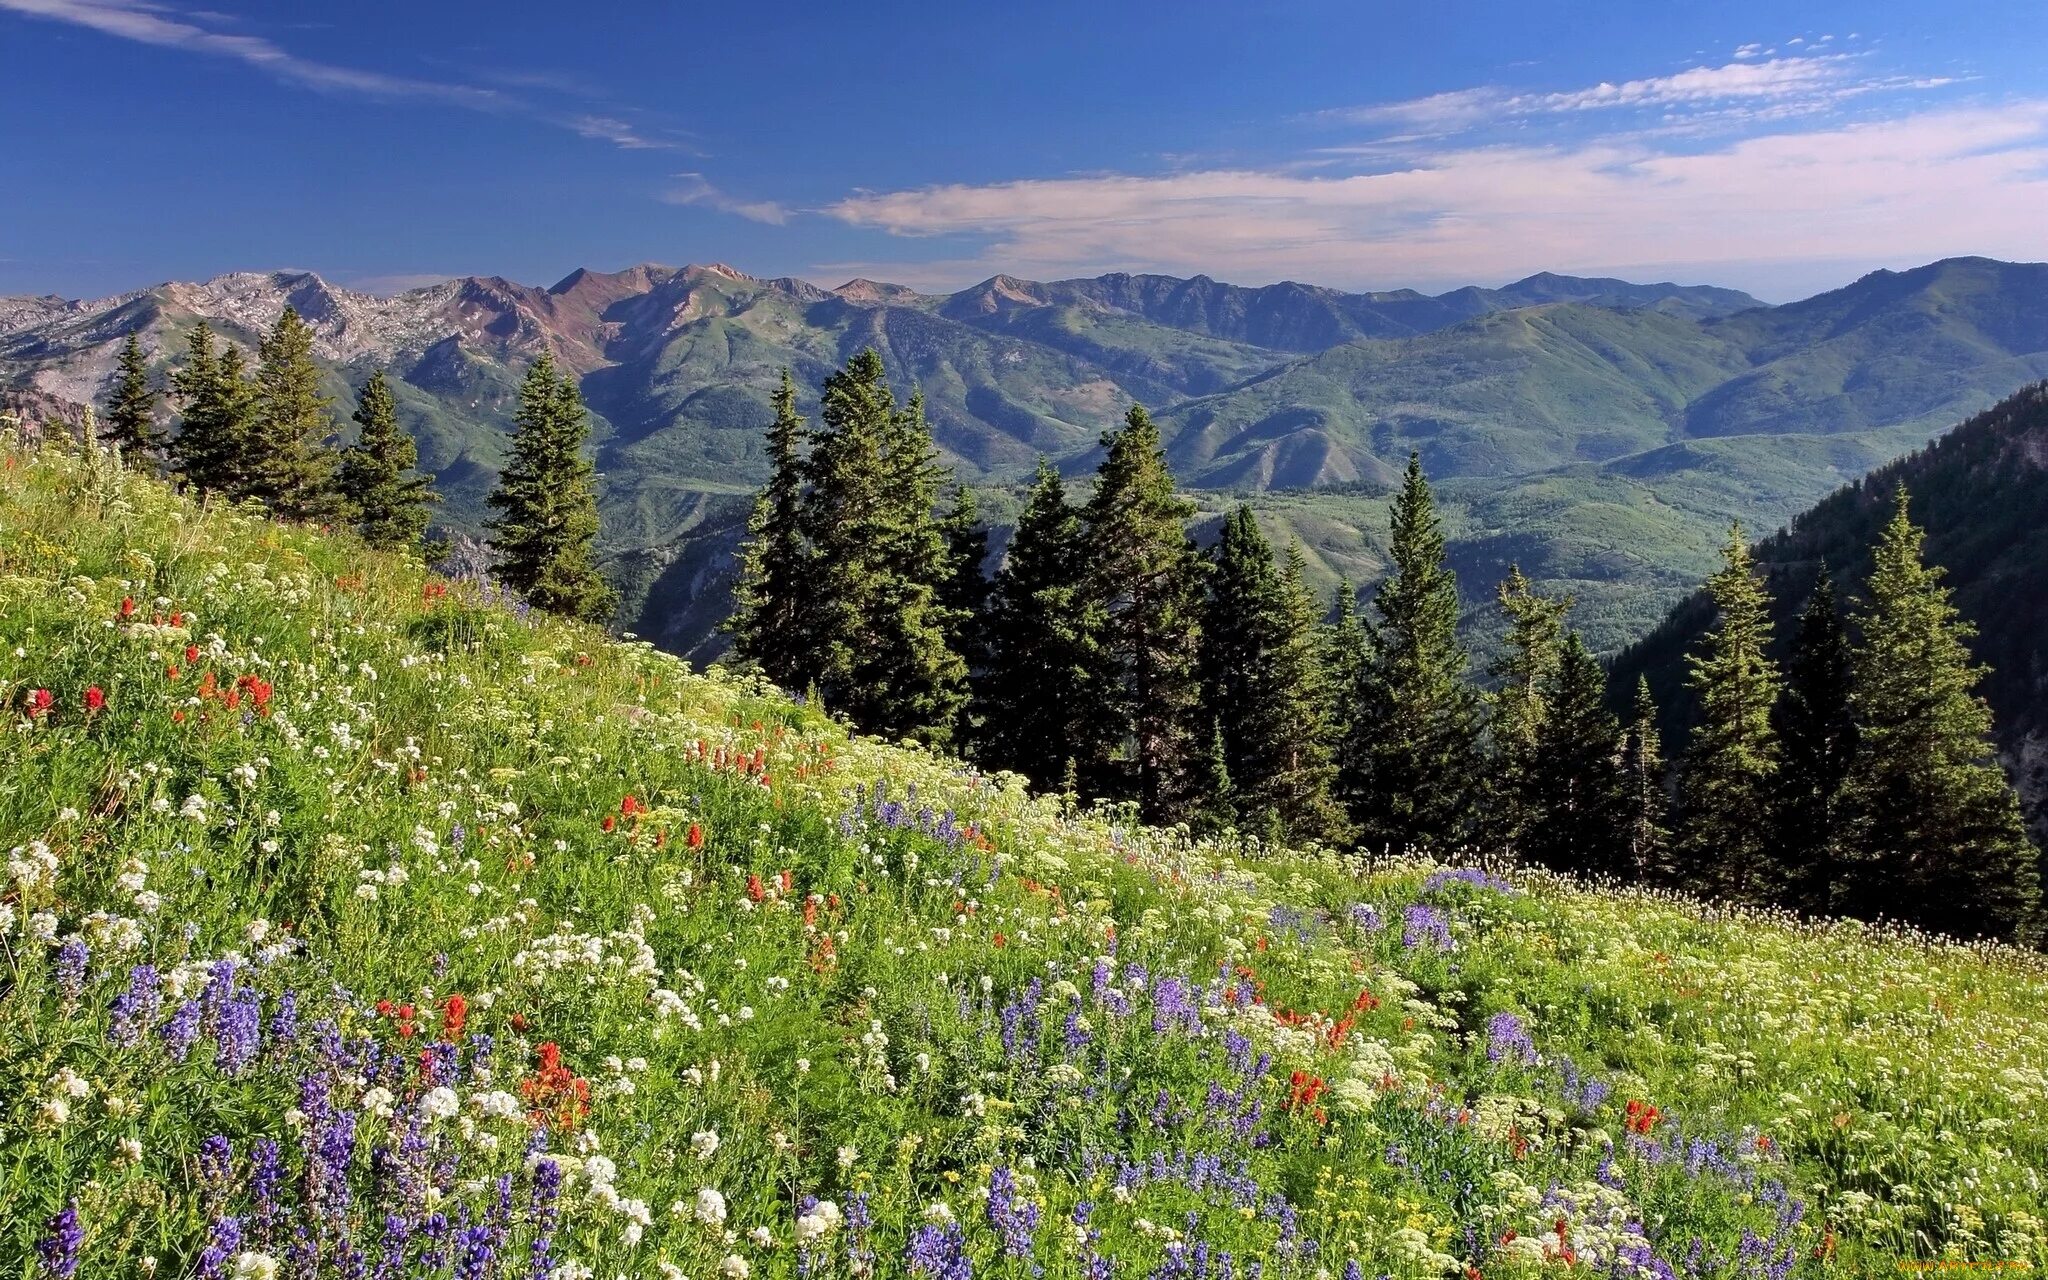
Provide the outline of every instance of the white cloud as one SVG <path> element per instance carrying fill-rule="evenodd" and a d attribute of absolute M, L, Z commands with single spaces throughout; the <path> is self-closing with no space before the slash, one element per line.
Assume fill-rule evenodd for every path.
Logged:
<path fill-rule="evenodd" d="M 1792 290 L 1769 287 L 1774 272 L 1822 263 L 1876 265 L 1971 252 L 2018 258 L 2048 258 L 2048 99 L 1988 108 L 1932 110 L 1894 120 L 1761 134 L 1705 150 L 1678 153 L 1646 137 L 1609 137 L 1575 145 L 1446 147 L 1368 172 L 1320 175 L 1292 169 L 1219 169 L 1159 175 L 1097 175 L 853 194 L 823 211 L 844 222 L 901 237 L 971 236 L 985 245 L 977 254 L 941 265 L 958 273 L 941 282 L 928 265 L 911 283 L 963 283 L 999 269 L 1043 277 L 1116 269 L 1207 272 L 1250 283 L 1291 277 L 1353 286 L 1505 279 L 1538 269 L 1595 272 L 1653 263 L 1672 273 L 1727 278 L 1740 266 L 1753 289 L 1783 298 Z M 873 264 L 841 263 L 830 270 L 890 270 Z"/>
<path fill-rule="evenodd" d="M 610 116 L 585 114 L 568 117 L 563 123 L 583 137 L 605 141 L 626 150 L 688 150 L 683 145 L 666 139 L 650 138 L 641 133 L 629 122 Z"/>
<path fill-rule="evenodd" d="M 700 173 L 689 172 L 674 174 L 674 184 L 662 193 L 661 198 L 664 202 L 677 205 L 700 205 L 760 223 L 781 226 L 789 221 L 792 212 L 781 204 L 771 201 L 745 201 L 732 196 L 716 186 Z"/>

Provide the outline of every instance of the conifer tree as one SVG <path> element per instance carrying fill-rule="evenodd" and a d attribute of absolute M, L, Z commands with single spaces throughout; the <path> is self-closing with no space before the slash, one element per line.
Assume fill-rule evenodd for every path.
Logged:
<path fill-rule="evenodd" d="M 248 495 L 253 402 L 240 351 L 229 342 L 216 349 L 211 328 L 203 319 L 190 331 L 184 364 L 172 375 L 173 390 L 180 403 L 179 431 L 168 446 L 172 463 L 187 484 L 205 494 L 216 494 L 232 500 Z"/>
<path fill-rule="evenodd" d="M 1489 722 L 1492 751 L 1489 812 L 1484 826 L 1488 845 L 1510 860 L 1519 856 L 1525 833 L 1543 804 L 1542 787 L 1538 780 L 1540 743 L 1548 700 L 1545 693 L 1556 673 L 1562 650 L 1563 621 L 1572 601 L 1539 594 L 1515 564 L 1498 588 L 1497 599 L 1509 622 L 1502 655 L 1490 671 L 1498 681 Z"/>
<path fill-rule="evenodd" d="M 1455 576 L 1445 562 L 1445 538 L 1417 454 L 1411 454 L 1403 487 L 1392 510 L 1391 574 L 1376 591 L 1371 651 L 1340 760 L 1342 794 L 1363 842 L 1375 848 L 1420 847 L 1443 855 L 1472 838 L 1479 784 L 1477 695 L 1467 681 L 1468 656 L 1457 634 L 1458 602 Z"/>
<path fill-rule="evenodd" d="M 1134 796 L 1148 821 L 1171 823 L 1188 815 L 1198 797 L 1203 749 L 1198 725 L 1200 626 L 1203 559 L 1184 529 L 1194 505 L 1177 495 L 1156 426 L 1142 406 L 1133 405 L 1123 426 L 1102 436 L 1104 455 L 1086 512 L 1086 579 L 1093 609 L 1099 610 L 1104 673 L 1100 715 L 1116 737 L 1113 746 L 1084 764 L 1099 791 Z"/>
<path fill-rule="evenodd" d="M 1089 755 L 1100 667 L 1087 596 L 1082 587 L 1083 531 L 1079 512 L 1067 501 L 1061 476 L 1043 457 L 991 593 L 986 613 L 987 664 L 976 686 L 981 718 L 981 759 L 992 767 L 1020 772 L 1041 788 L 1053 786 L 1081 756 Z"/>
<path fill-rule="evenodd" d="M 500 579 L 538 608 L 572 618 L 598 622 L 610 616 L 616 598 L 594 565 L 594 548 L 599 526 L 596 504 L 594 463 L 584 455 L 590 426 L 574 380 L 558 373 L 552 356 L 544 351 L 529 369 L 522 385 L 509 456 L 488 502 L 495 513 L 489 522 Z"/>
<path fill-rule="evenodd" d="M 263 500 L 278 517 L 299 520 L 331 519 L 343 511 L 336 481 L 336 455 L 326 444 L 334 432 L 329 399 L 319 393 L 319 370 L 312 358 L 312 331 L 289 306 L 261 344 L 255 380 L 255 402 L 249 451 L 250 495 Z"/>
<path fill-rule="evenodd" d="M 166 437 L 155 421 L 155 408 L 159 394 L 151 384 L 146 363 L 137 336 L 131 333 L 125 341 L 118 361 L 116 382 L 107 407 L 101 439 L 108 444 L 120 447 L 126 459 L 135 465 L 150 465 L 162 454 Z"/>
<path fill-rule="evenodd" d="M 352 418 L 360 426 L 358 441 L 343 452 L 337 481 L 340 495 L 361 536 L 372 546 L 387 548 L 418 548 L 427 526 L 427 505 L 434 500 L 430 477 L 417 472 L 418 444 L 397 423 L 395 401 L 384 373 L 380 368 L 364 383 Z"/>
<path fill-rule="evenodd" d="M 1840 794 L 1854 754 L 1855 732 L 1850 706 L 1852 658 L 1827 566 L 1822 565 L 1816 585 L 1802 614 L 1785 675 L 1785 685 L 1772 714 L 1781 756 L 1776 798 L 1777 831 L 1774 858 L 1779 863 L 1784 905 L 1823 914 L 1833 909 L 1835 843 L 1840 813 Z"/>
<path fill-rule="evenodd" d="M 1923 562 L 1924 533 L 1910 521 L 1904 485 L 1897 492 L 1895 510 L 1875 549 L 1868 601 L 1856 614 L 1861 641 L 1854 647 L 1852 705 L 1858 736 L 1854 761 L 1844 790 L 1848 861 L 1842 872 L 1841 905 L 1854 915 L 1898 917 L 1930 929 L 1955 935 L 2028 939 L 2036 931 L 2039 884 L 2035 851 L 2027 840 L 2017 797 L 1988 744 L 1993 721 L 1988 704 L 1974 691 L 1985 673 L 1966 647 L 1975 630 L 1960 617 L 1940 581 L 1942 570 Z"/>
<path fill-rule="evenodd" d="M 1271 783 L 1275 811 L 1288 840 L 1334 843 L 1349 839 L 1350 827 L 1335 794 L 1337 771 L 1335 753 L 1339 738 L 1330 712 L 1336 700 L 1332 672 L 1327 664 L 1316 599 L 1306 583 L 1306 562 L 1299 542 L 1290 542 L 1280 577 L 1281 624 L 1273 661 L 1281 711 L 1270 721 L 1283 731 L 1273 750 L 1279 766 Z"/>
<path fill-rule="evenodd" d="M 804 468 L 809 493 L 802 504 L 801 527 L 812 555 L 796 627 L 805 644 L 804 668 L 828 704 L 871 733 L 910 736 L 935 745 L 948 742 L 966 694 L 966 666 L 948 643 L 955 616 L 940 596 L 948 575 L 945 540 L 932 510 L 941 474 L 919 396 L 900 409 L 894 401 L 879 354 L 867 348 L 827 379 L 822 390 L 819 429 Z"/>
<path fill-rule="evenodd" d="M 954 617 L 948 638 L 951 648 L 962 658 L 972 679 L 986 669 L 985 615 L 992 585 L 982 570 L 989 548 L 989 530 L 981 521 L 978 502 L 972 489 L 957 485 L 950 506 L 938 524 L 944 541 L 946 568 L 940 591 L 941 601 Z"/>
<path fill-rule="evenodd" d="M 1552 670 L 1538 693 L 1544 703 L 1529 764 L 1534 806 L 1526 833 L 1527 852 L 1534 860 L 1552 869 L 1590 875 L 1620 876 L 1628 870 L 1626 782 L 1619 753 L 1621 728 L 1604 701 L 1606 674 L 1575 630 L 1565 635 Z"/>
<path fill-rule="evenodd" d="M 1680 776 L 1679 871 L 1692 889 L 1742 901 L 1769 902 L 1780 889 L 1775 882 L 1773 803 L 1779 754 L 1770 719 L 1779 688 L 1778 670 L 1767 654 L 1771 631 L 1767 598 L 1738 523 L 1723 550 L 1723 567 L 1705 584 L 1718 613 L 1718 628 L 1704 636 L 1699 652 L 1689 657 L 1690 681 L 1701 705 L 1701 720 L 1686 751 Z"/>
<path fill-rule="evenodd" d="M 1625 859 L 1620 874 L 1636 880 L 1670 878 L 1664 761 L 1656 707 L 1646 676 L 1639 676 L 1630 721 L 1622 737 L 1620 760 L 1622 782 Z"/>
<path fill-rule="evenodd" d="M 755 500 L 748 524 L 748 535 L 740 550 L 734 613 L 726 625 L 738 654 L 755 662 L 766 676 L 785 689 L 799 689 L 816 674 L 807 661 L 809 643 L 801 628 L 806 577 L 811 567 L 810 551 L 803 534 L 803 446 L 807 429 L 796 407 L 796 394 L 790 371 L 785 368 L 773 399 L 774 417 L 766 433 L 770 480 Z"/>
<path fill-rule="evenodd" d="M 1236 793 L 1229 769 L 1222 726 L 1218 724 L 1213 730 L 1210 750 L 1206 761 L 1195 811 L 1190 825 L 1197 834 L 1214 835 L 1237 828 L 1241 817 L 1236 804 Z"/>

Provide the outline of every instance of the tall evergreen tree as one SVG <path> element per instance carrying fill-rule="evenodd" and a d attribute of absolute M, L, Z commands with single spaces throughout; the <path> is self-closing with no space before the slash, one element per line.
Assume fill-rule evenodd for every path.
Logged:
<path fill-rule="evenodd" d="M 1868 602 L 1856 615 L 1861 638 L 1854 651 L 1852 706 L 1858 733 L 1857 751 L 1844 792 L 1848 857 L 1837 898 L 1851 914 L 1899 917 L 1930 929 L 1962 936 L 2028 937 L 2036 932 L 2039 890 L 2036 854 L 2026 837 L 2017 797 L 1990 749 L 1991 711 L 1975 690 L 1985 673 L 1967 650 L 1975 630 L 1957 614 L 1939 569 L 1923 562 L 1923 531 L 1911 523 L 1904 486 L 1875 550 Z"/>
<path fill-rule="evenodd" d="M 1544 803 L 1539 777 L 1539 755 L 1548 699 L 1545 693 L 1556 673 L 1563 646 L 1563 621 L 1572 601 L 1546 596 L 1537 591 L 1515 564 L 1498 587 L 1497 599 L 1509 623 L 1501 658 L 1490 669 L 1497 682 L 1489 724 L 1492 752 L 1489 813 L 1483 825 L 1488 845 L 1510 859 L 1520 856 L 1525 833 Z"/>
<path fill-rule="evenodd" d="M 971 680 L 987 670 L 986 613 L 992 584 L 983 571 L 989 548 L 989 529 L 981 521 L 978 502 L 972 490 L 960 484 L 938 526 L 945 545 L 945 575 L 941 583 L 940 600 L 953 616 L 947 642 L 965 663 Z"/>
<path fill-rule="evenodd" d="M 101 439 L 108 444 L 119 446 L 128 460 L 135 465 L 150 465 L 161 455 L 167 438 L 154 417 L 159 394 L 150 382 L 146 362 L 136 335 L 131 333 L 125 341 L 118 360 L 116 382 L 107 407 Z"/>
<path fill-rule="evenodd" d="M 790 371 L 785 368 L 773 399 L 774 417 L 766 433 L 770 478 L 754 503 L 740 554 L 734 613 L 726 625 L 738 654 L 757 663 L 767 677 L 786 689 L 801 690 L 816 674 L 807 661 L 808 640 L 800 628 L 812 559 L 803 532 L 804 465 L 802 451 L 807 429 L 796 408 L 796 393 Z"/>
<path fill-rule="evenodd" d="M 1626 859 L 1619 873 L 1633 880 L 1669 879 L 1672 873 L 1668 861 L 1669 835 L 1666 819 L 1665 763 L 1657 720 L 1658 713 L 1646 676 L 1639 676 L 1630 721 L 1621 740 L 1620 765 L 1624 798 L 1624 842 Z"/>
<path fill-rule="evenodd" d="M 1479 782 L 1477 695 L 1466 679 L 1469 658 L 1457 634 L 1458 602 L 1455 576 L 1445 562 L 1445 538 L 1417 454 L 1411 454 L 1403 487 L 1392 508 L 1391 573 L 1376 592 L 1371 652 L 1340 759 L 1342 793 L 1363 842 L 1374 847 L 1418 847 L 1445 854 L 1473 838 Z"/>
<path fill-rule="evenodd" d="M 334 432 L 329 399 L 319 393 L 319 370 L 312 357 L 312 331 L 293 308 L 287 307 L 260 346 L 255 382 L 255 407 L 249 453 L 251 495 L 263 500 L 279 517 L 301 520 L 327 520 L 343 512 L 335 476 L 337 456 L 326 444 Z"/>
<path fill-rule="evenodd" d="M 171 461 L 186 483 L 203 493 L 238 499 L 249 494 L 253 397 L 240 351 L 229 342 L 216 349 L 211 328 L 202 320 L 190 331 L 184 364 L 172 376 L 173 389 L 180 406 L 179 430 L 169 445 Z"/>
<path fill-rule="evenodd" d="M 427 527 L 427 506 L 433 499 L 430 477 L 417 472 L 418 454 L 416 442 L 397 423 L 395 401 L 383 370 L 374 371 L 361 390 L 352 418 L 360 427 L 358 440 L 342 454 L 337 482 L 340 496 L 362 537 L 373 546 L 385 548 L 418 548 Z"/>
<path fill-rule="evenodd" d="M 1723 550 L 1723 567 L 1705 584 L 1718 613 L 1718 628 L 1704 636 L 1700 651 L 1689 658 L 1690 682 L 1701 705 L 1701 720 L 1686 751 L 1680 776 L 1679 873 L 1692 889 L 1744 901 L 1769 901 L 1780 890 L 1775 880 L 1773 803 L 1780 754 L 1770 720 L 1779 685 L 1778 670 L 1767 654 L 1771 631 L 1767 598 L 1738 523 Z"/>
<path fill-rule="evenodd" d="M 1147 821 L 1175 822 L 1189 814 L 1200 790 L 1204 735 L 1198 730 L 1200 627 L 1203 559 L 1184 529 L 1194 505 L 1177 495 L 1156 426 L 1142 406 L 1133 405 L 1122 428 L 1105 433 L 1096 487 L 1086 509 L 1086 578 L 1093 608 L 1099 611 L 1104 669 L 1101 715 L 1117 740 L 1108 753 L 1097 751 L 1086 765 L 1098 791 L 1135 796 Z"/>
<path fill-rule="evenodd" d="M 594 548 L 599 526 L 596 504 L 594 463 L 585 455 L 589 426 L 575 382 L 566 374 L 558 374 L 552 355 L 544 351 L 529 369 L 522 385 L 509 456 L 488 502 L 495 513 L 489 522 L 501 580 L 541 610 L 595 622 L 610 617 L 616 597 L 594 565 Z"/>
<path fill-rule="evenodd" d="M 1620 756 L 1621 728 L 1604 701 L 1606 674 L 1575 630 L 1565 635 L 1553 668 L 1539 692 L 1545 706 L 1536 730 L 1536 749 L 1529 761 L 1534 805 L 1526 835 L 1527 852 L 1534 860 L 1553 869 L 1591 875 L 1622 876 L 1629 870 L 1626 781 Z"/>
<path fill-rule="evenodd" d="M 947 642 L 955 617 L 940 595 L 947 576 L 946 543 L 932 510 L 941 474 L 919 397 L 899 409 L 893 398 L 879 354 L 867 348 L 827 379 L 822 390 L 819 429 L 804 467 L 809 493 L 802 504 L 801 527 L 813 557 L 795 626 L 804 643 L 804 673 L 833 707 L 871 733 L 910 736 L 938 745 L 949 739 L 965 694 L 965 665 Z"/>
<path fill-rule="evenodd" d="M 1273 661 L 1281 711 L 1273 721 L 1283 729 L 1273 752 L 1278 765 L 1271 784 L 1276 812 L 1287 838 L 1335 843 L 1349 838 L 1349 824 L 1335 795 L 1337 772 L 1335 753 L 1339 740 L 1332 714 L 1335 699 L 1333 674 L 1328 666 L 1316 599 L 1306 583 L 1306 561 L 1299 542 L 1290 542 L 1280 577 L 1281 620 Z"/>
<path fill-rule="evenodd" d="M 1043 457 L 992 590 L 986 614 L 987 664 L 977 683 L 982 760 L 992 767 L 1020 772 L 1042 789 L 1056 786 L 1069 762 L 1090 754 L 1101 666 L 1096 653 L 1096 632 L 1081 579 L 1085 557 L 1080 513 L 1067 501 L 1061 476 Z"/>
<path fill-rule="evenodd" d="M 1854 754 L 1855 730 L 1850 707 L 1852 657 L 1830 577 L 1824 564 L 1801 617 L 1782 692 L 1772 714 L 1782 760 L 1777 779 L 1775 860 L 1779 863 L 1784 905 L 1818 913 L 1833 910 L 1837 826 L 1840 818 L 1840 796 Z"/>

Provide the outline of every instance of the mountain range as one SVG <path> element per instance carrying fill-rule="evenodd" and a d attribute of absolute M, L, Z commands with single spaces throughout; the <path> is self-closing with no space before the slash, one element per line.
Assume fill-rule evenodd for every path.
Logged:
<path fill-rule="evenodd" d="M 951 295 L 860 279 L 829 290 L 798 279 L 758 279 L 719 265 L 574 272 L 550 288 L 469 276 L 383 298 L 338 287 L 309 272 L 241 273 L 94 300 L 0 298 L 0 391 L 49 407 L 100 398 L 128 333 L 166 367 L 200 318 L 247 345 L 289 304 L 312 324 L 341 413 L 371 366 L 396 374 L 401 414 L 448 499 L 439 514 L 455 530 L 474 530 L 498 464 L 522 367 L 545 348 L 575 371 L 594 416 L 606 542 L 628 587 L 629 624 L 675 648 L 700 652 L 722 604 L 722 568 L 750 492 L 765 476 L 760 437 L 778 370 L 791 367 L 805 393 L 861 346 L 878 348 L 903 389 L 921 387 L 941 450 L 963 480 L 987 488 L 995 512 L 1042 453 L 1079 476 L 1092 469 L 1098 434 L 1138 400 L 1160 416 L 1175 470 L 1211 512 L 1246 496 L 1276 536 L 1302 539 L 1318 585 L 1376 577 L 1385 485 L 1413 448 L 1442 486 L 1475 614 L 1508 560 L 1579 598 L 1590 639 L 1610 651 L 1639 634 L 1698 577 L 1731 514 L 1765 527 L 2048 370 L 2048 266 L 1964 258 L 1870 276 L 1824 295 L 1774 307 L 1734 290 L 1540 274 L 1497 289 L 1352 293 L 1290 282 L 1251 289 L 1210 280 L 1122 274 L 1043 283 L 998 276 Z"/>

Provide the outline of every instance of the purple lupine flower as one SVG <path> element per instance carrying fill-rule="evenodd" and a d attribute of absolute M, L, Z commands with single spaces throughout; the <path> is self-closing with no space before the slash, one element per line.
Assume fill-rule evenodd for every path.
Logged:
<path fill-rule="evenodd" d="M 269 1246 L 280 1216 L 277 1194 L 283 1178 L 279 1144 L 267 1137 L 260 1137 L 251 1144 L 250 1159 L 249 1197 L 253 1205 L 253 1215 L 257 1238 L 261 1245 Z"/>
<path fill-rule="evenodd" d="M 1033 1236 L 1040 1219 L 1039 1205 L 1017 1198 L 1014 1172 L 1007 1166 L 998 1166 L 991 1171 L 986 1216 L 989 1223 L 1002 1237 L 1005 1254 L 1013 1258 L 1027 1258 L 1032 1254 Z"/>
<path fill-rule="evenodd" d="M 1517 892 L 1511 884 L 1478 868 L 1441 869 L 1426 879 L 1422 888 L 1424 894 L 1435 893 L 1454 883 L 1509 895 Z"/>
<path fill-rule="evenodd" d="M 138 1043 L 146 1027 L 155 1022 L 160 1006 L 157 971 L 152 965 L 142 964 L 131 969 L 129 986 L 110 1003 L 109 1041 L 118 1047 L 129 1048 Z"/>
<path fill-rule="evenodd" d="M 1451 951 L 1455 946 L 1450 930 L 1448 918 L 1436 908 L 1422 904 L 1412 904 L 1404 912 L 1403 947 L 1413 951 L 1426 945 L 1434 950 Z"/>
<path fill-rule="evenodd" d="M 233 1261 L 240 1251 L 242 1239 L 241 1222 L 234 1216 L 225 1216 L 216 1220 L 209 1233 L 208 1244 L 200 1256 L 196 1274 L 199 1280 L 223 1280 L 228 1275 Z"/>
<path fill-rule="evenodd" d="M 1494 1014 L 1488 1024 L 1487 1061 L 1498 1064 L 1507 1061 L 1524 1064 L 1533 1064 L 1537 1057 L 1533 1042 L 1520 1018 L 1510 1012 L 1504 1011 Z"/>
<path fill-rule="evenodd" d="M 38 1243 L 37 1250 L 42 1275 L 61 1280 L 69 1280 L 77 1272 L 83 1241 L 83 1229 L 79 1221 L 77 1204 L 75 1200 L 46 1221 L 44 1237 Z"/>
<path fill-rule="evenodd" d="M 1378 909 L 1372 905 L 1362 902 L 1351 905 L 1347 912 L 1353 927 L 1363 932 L 1377 932 L 1384 928 L 1384 922 Z"/>
<path fill-rule="evenodd" d="M 88 974 L 90 955 L 89 947 L 83 939 L 75 935 L 65 940 L 58 950 L 55 961 L 55 979 L 57 988 L 65 1006 L 75 1006 L 82 995 Z"/>
<path fill-rule="evenodd" d="M 288 1047 L 296 1042 L 298 1030 L 298 998 L 295 991 L 287 990 L 279 997 L 276 1008 L 269 1021 L 268 1036 L 274 1050 Z"/>
<path fill-rule="evenodd" d="M 216 1134 L 205 1139 L 200 1146 L 197 1159 L 202 1192 L 209 1208 L 217 1207 L 227 1194 L 233 1173 L 233 1151 L 231 1142 L 226 1136 Z"/>
<path fill-rule="evenodd" d="M 847 1244 L 846 1251 L 850 1270 L 856 1275 L 873 1275 L 875 1256 L 870 1239 L 873 1222 L 869 1192 L 862 1191 L 851 1195 L 844 1209 Z"/>
<path fill-rule="evenodd" d="M 964 1232 L 956 1221 L 941 1225 L 928 1224 L 921 1227 L 914 1235 L 906 1251 L 906 1266 L 911 1274 L 935 1280 L 972 1280 L 973 1268 L 966 1251 Z"/>
<path fill-rule="evenodd" d="M 177 1007 L 159 1030 L 159 1035 L 167 1051 L 175 1062 L 184 1062 L 199 1035 L 203 1010 L 197 1000 L 185 1000 Z"/>
<path fill-rule="evenodd" d="M 217 1069 L 227 1077 L 238 1076 L 257 1057 L 261 1047 L 262 1003 L 260 993 L 244 987 L 227 998 L 216 1019 L 215 1032 Z"/>
<path fill-rule="evenodd" d="M 536 1164 L 529 1208 L 529 1218 L 532 1234 L 529 1250 L 529 1280 L 546 1280 L 553 1272 L 553 1239 L 560 1215 L 558 1200 L 562 1182 L 561 1167 L 552 1159 L 542 1159 Z"/>

